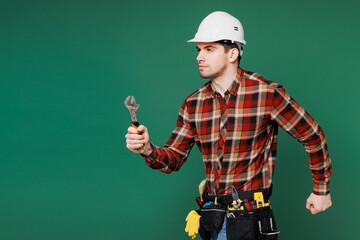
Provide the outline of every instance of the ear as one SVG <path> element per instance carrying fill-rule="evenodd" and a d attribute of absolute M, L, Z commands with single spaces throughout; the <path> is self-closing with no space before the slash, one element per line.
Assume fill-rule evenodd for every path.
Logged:
<path fill-rule="evenodd" d="M 229 50 L 230 55 L 229 56 L 229 62 L 231 63 L 235 62 L 239 55 L 239 50 L 237 48 L 233 48 Z"/>

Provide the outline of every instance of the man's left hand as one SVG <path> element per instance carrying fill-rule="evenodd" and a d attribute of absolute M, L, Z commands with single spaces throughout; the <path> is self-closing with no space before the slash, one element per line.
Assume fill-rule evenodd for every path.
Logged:
<path fill-rule="evenodd" d="M 324 211 L 332 205 L 331 198 L 330 194 L 326 195 L 317 195 L 313 193 L 311 193 L 306 203 L 306 208 L 314 215 L 320 212 Z"/>

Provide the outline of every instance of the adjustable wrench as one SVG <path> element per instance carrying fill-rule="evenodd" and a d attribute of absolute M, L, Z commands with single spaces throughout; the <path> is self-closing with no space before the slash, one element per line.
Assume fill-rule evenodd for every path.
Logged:
<path fill-rule="evenodd" d="M 125 101 L 124 104 L 129 111 L 131 115 L 132 124 L 132 128 L 133 127 L 137 129 L 140 125 L 137 119 L 137 111 L 140 105 L 135 103 L 137 102 L 133 96 L 128 96 Z M 144 146 L 138 149 L 141 152 L 145 151 L 144 150 Z"/>
<path fill-rule="evenodd" d="M 137 102 L 133 96 L 128 96 L 125 101 L 124 103 L 126 107 L 129 111 L 131 115 L 132 125 L 133 127 L 137 129 L 139 126 L 139 124 L 137 118 L 137 111 L 140 105 L 135 103 Z"/>

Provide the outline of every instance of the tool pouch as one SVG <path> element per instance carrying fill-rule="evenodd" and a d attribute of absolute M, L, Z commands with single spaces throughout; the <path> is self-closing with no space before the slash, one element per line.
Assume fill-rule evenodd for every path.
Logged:
<path fill-rule="evenodd" d="M 254 240 L 254 216 L 255 215 L 246 213 L 243 211 L 228 211 L 227 213 L 226 226 L 226 233 L 227 239 L 234 240 L 239 240 L 237 239 L 246 240 Z"/>
<path fill-rule="evenodd" d="M 221 230 L 226 213 L 226 208 L 212 203 L 212 204 L 201 209 L 201 214 L 200 223 L 201 227 L 208 231 L 214 231 L 218 232 Z"/>
<path fill-rule="evenodd" d="M 206 240 L 211 240 L 211 233 L 213 232 L 209 231 L 208 231 L 200 224 L 199 230 L 199 234 L 201 238 L 201 239 Z"/>
<path fill-rule="evenodd" d="M 228 211 L 227 214 L 226 227 L 226 231 L 227 239 L 234 240 L 277 240 L 279 231 L 277 230 L 275 221 L 273 213 L 271 207 L 263 207 L 250 211 Z"/>
<path fill-rule="evenodd" d="M 256 238 L 257 239 L 272 240 L 276 240 L 278 239 L 278 235 L 280 232 L 277 228 L 272 208 L 269 206 L 265 207 L 263 207 L 255 210 L 254 212 L 255 226 L 256 232 L 255 230 Z"/>

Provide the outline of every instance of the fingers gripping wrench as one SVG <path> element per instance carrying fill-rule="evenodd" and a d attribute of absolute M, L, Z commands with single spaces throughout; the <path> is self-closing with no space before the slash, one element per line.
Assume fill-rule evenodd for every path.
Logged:
<path fill-rule="evenodd" d="M 129 111 L 131 115 L 132 124 L 132 128 L 133 127 L 137 129 L 139 126 L 140 125 L 137 119 L 137 111 L 140 105 L 135 103 L 137 102 L 133 96 L 128 96 L 125 101 L 124 104 Z M 144 145 L 143 147 L 138 149 L 141 152 L 145 151 L 144 150 Z"/>

